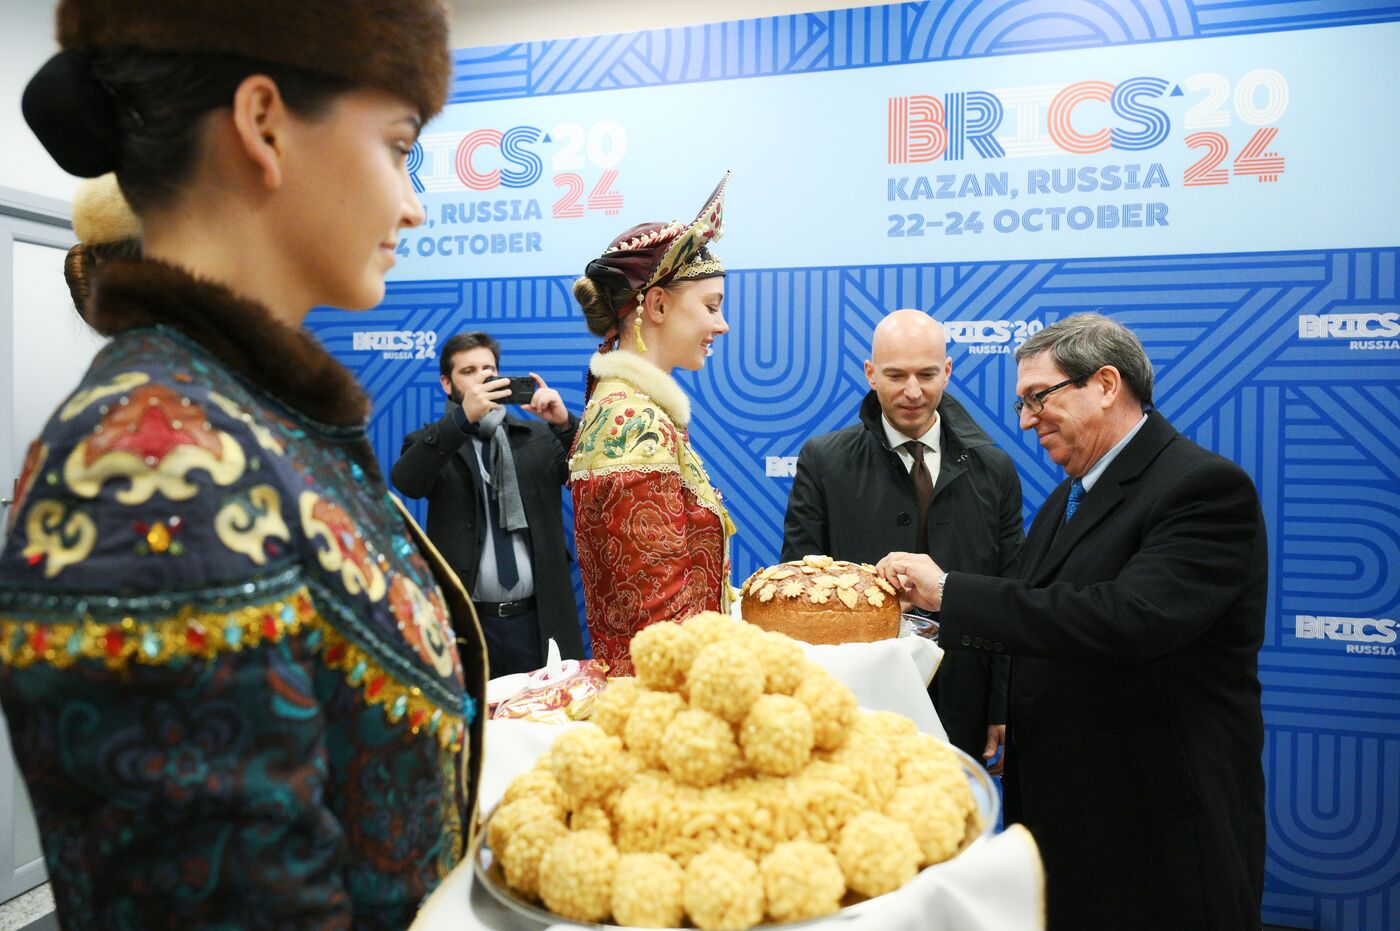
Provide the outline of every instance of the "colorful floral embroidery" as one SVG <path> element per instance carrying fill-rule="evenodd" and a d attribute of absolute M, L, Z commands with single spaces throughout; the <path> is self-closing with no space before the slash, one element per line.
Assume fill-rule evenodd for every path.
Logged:
<path fill-rule="evenodd" d="M 372 601 L 377 602 L 384 597 L 386 588 L 384 576 L 350 516 L 342 507 L 307 490 L 300 495 L 300 511 L 304 531 L 309 538 L 321 541 L 325 547 L 317 552 L 319 563 L 329 572 L 339 572 L 347 592 L 353 596 L 363 592 Z"/>
<path fill-rule="evenodd" d="M 162 665 L 194 659 L 210 660 L 217 655 L 252 648 L 304 634 L 307 647 L 319 651 L 327 665 L 340 671 L 367 703 L 381 707 L 392 723 L 406 722 L 413 733 L 426 732 L 436 736 L 441 746 L 460 749 L 467 724 L 459 714 L 446 712 L 424 697 L 419 687 L 406 686 L 391 677 L 371 655 L 349 641 L 319 615 L 307 590 L 301 589 L 286 597 L 233 609 L 200 612 L 187 605 L 170 617 L 138 621 L 129 617 L 103 624 L 86 618 L 78 623 L 46 623 L 0 618 L 0 664 L 21 669 L 40 662 L 62 670 L 84 660 L 98 662 L 113 670 L 132 664 Z"/>
<path fill-rule="evenodd" d="M 60 501 L 49 499 L 37 502 L 30 510 L 25 525 L 27 543 L 21 553 L 32 567 L 43 563 L 45 578 L 53 578 L 68 566 L 81 562 L 91 554 L 97 538 L 97 527 L 90 515 L 78 510 L 71 510 Z"/>
<path fill-rule="evenodd" d="M 256 485 L 245 494 L 231 499 L 220 508 L 215 518 L 214 527 L 218 539 L 229 549 L 247 556 L 256 565 L 265 565 L 274 540 L 290 541 L 291 533 L 282 517 L 280 497 L 274 488 L 268 485 Z"/>
<path fill-rule="evenodd" d="M 145 503 L 158 491 L 175 502 L 195 497 L 199 488 L 185 478 L 193 469 L 204 469 L 218 485 L 230 485 L 244 473 L 245 459 L 240 445 L 228 434 L 211 428 L 202 409 L 165 385 L 139 387 L 105 412 L 93 433 L 77 445 L 64 464 L 64 479 L 77 495 L 95 499 L 105 481 L 126 478 L 131 486 L 115 495 L 120 503 L 130 505 Z"/>
<path fill-rule="evenodd" d="M 49 446 L 35 439 L 28 448 L 25 459 L 15 485 L 15 491 L 5 526 L 6 536 L 12 531 L 29 490 L 47 457 Z"/>
<path fill-rule="evenodd" d="M 619 392 L 614 392 L 588 406 L 579 432 L 570 466 L 574 471 L 590 471 L 624 462 L 656 464 L 666 462 L 674 463 L 677 455 L 676 434 L 669 422 L 654 406 Z"/>
<path fill-rule="evenodd" d="M 399 631 L 422 659 L 442 676 L 454 675 L 458 682 L 462 681 L 462 672 L 445 611 L 435 593 L 429 596 L 407 576 L 394 574 L 388 593 L 390 607 L 396 619 Z"/>
<path fill-rule="evenodd" d="M 118 374 L 108 383 L 76 392 L 59 412 L 59 420 L 68 421 L 79 415 L 92 404 L 106 397 L 124 394 L 150 381 L 149 376 L 141 372 L 132 371 Z"/>
<path fill-rule="evenodd" d="M 390 721 L 396 723 L 405 720 L 413 734 L 423 731 L 436 735 L 441 745 L 455 750 L 461 748 L 467 722 L 455 714 L 447 714 L 425 698 L 417 686 L 406 686 L 390 677 L 366 652 L 342 637 L 327 625 L 325 632 L 325 648 L 322 654 L 327 665 L 342 672 L 351 685 L 361 689 L 362 696 L 369 703 L 383 707 Z"/>

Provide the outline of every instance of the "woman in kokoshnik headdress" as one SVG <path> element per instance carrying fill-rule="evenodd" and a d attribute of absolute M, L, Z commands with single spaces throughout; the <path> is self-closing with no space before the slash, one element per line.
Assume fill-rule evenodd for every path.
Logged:
<path fill-rule="evenodd" d="M 28 451 L 0 564 L 0 697 L 36 813 L 60 921 L 65 928 L 310 927 L 406 928 L 425 896 L 464 855 L 475 831 L 486 663 L 476 616 L 455 577 L 387 492 L 365 432 L 369 401 L 353 377 L 301 325 L 313 304 L 367 309 L 380 301 L 400 230 L 423 220 L 405 164 L 422 124 L 443 106 L 451 67 L 442 0 L 150 0 L 65 0 L 57 6 L 60 52 L 30 81 L 24 115 L 61 167 L 88 178 L 113 170 L 136 214 L 121 247 L 74 251 L 68 276 L 87 322 L 113 338 Z"/>
<path fill-rule="evenodd" d="M 592 332 L 605 338 L 589 365 L 590 393 L 570 461 L 577 548 L 594 656 L 607 662 L 613 675 L 631 675 L 630 640 L 639 629 L 662 620 L 682 620 L 703 610 L 728 611 L 730 595 L 729 539 L 735 528 L 688 437 L 690 401 L 670 373 L 674 369 L 701 370 L 715 339 L 729 331 L 723 313 L 724 269 L 708 246 L 722 234 L 722 203 L 727 173 L 692 223 L 643 223 L 624 232 L 577 280 L 573 289 Z"/>

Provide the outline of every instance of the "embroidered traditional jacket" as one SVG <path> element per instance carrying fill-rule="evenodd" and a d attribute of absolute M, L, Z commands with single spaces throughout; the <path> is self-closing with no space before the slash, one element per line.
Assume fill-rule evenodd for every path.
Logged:
<path fill-rule="evenodd" d="M 689 400 L 672 377 L 637 355 L 621 350 L 593 356 L 589 368 L 598 380 L 576 436 L 570 467 L 577 550 L 584 590 L 586 614 L 595 657 L 608 663 L 612 675 L 631 675 L 633 670 L 628 648 L 632 636 L 643 627 L 662 620 L 682 620 L 702 610 L 727 611 L 730 597 L 729 538 L 735 530 L 721 499 L 688 439 Z"/>
<path fill-rule="evenodd" d="M 470 602 L 424 538 L 387 492 L 363 429 L 369 403 L 353 378 L 312 339 L 275 321 L 266 310 L 167 266 L 149 262 L 108 267 L 88 317 L 113 338 L 28 452 L 0 564 L 0 697 L 34 806 L 61 922 L 65 928 L 312 927 L 406 928 L 421 900 L 463 856 L 472 836 L 482 737 L 477 701 L 485 692 L 484 650 Z M 472 635 L 455 647 L 452 618 Z"/>

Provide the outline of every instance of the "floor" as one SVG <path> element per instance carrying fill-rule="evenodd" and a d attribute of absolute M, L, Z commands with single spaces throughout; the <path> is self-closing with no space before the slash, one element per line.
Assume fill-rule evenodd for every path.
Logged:
<path fill-rule="evenodd" d="M 28 892 L 0 905 L 0 931 L 59 931 L 59 925 L 54 912 L 54 904 L 50 886 L 46 883 Z"/>

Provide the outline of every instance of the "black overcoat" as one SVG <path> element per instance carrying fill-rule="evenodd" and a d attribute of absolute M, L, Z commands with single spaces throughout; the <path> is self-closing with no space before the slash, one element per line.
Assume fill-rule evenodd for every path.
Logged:
<path fill-rule="evenodd" d="M 1033 523 L 1023 551 L 1021 580 L 949 573 L 942 606 L 942 643 L 947 649 L 1013 655 L 1005 784 L 1008 819 L 1024 822 L 1039 843 L 1046 868 L 1049 926 L 1059 931 L 1103 929 L 1258 929 L 1265 858 L 1263 732 L 1256 658 L 1263 638 L 1267 593 L 1267 539 L 1255 486 L 1240 467 L 1180 436 L 1165 418 L 1154 413 L 1083 498 L 1073 519 L 1061 528 L 1069 481 L 1052 493 Z"/>
<path fill-rule="evenodd" d="M 877 395 L 872 390 L 861 403 L 860 423 L 811 439 L 802 447 L 787 508 L 782 559 L 786 561 L 817 553 L 852 562 L 874 563 L 893 551 L 924 552 L 916 539 L 917 495 L 907 468 L 886 442 Z M 986 574 L 1014 573 L 1017 554 L 1023 535 L 1021 482 L 1013 463 L 954 397 L 945 393 L 940 405 L 941 465 L 929 511 L 927 550 L 940 565 Z M 932 684 L 939 694 L 939 714 L 952 743 L 979 760 L 985 744 L 987 724 L 1005 722 L 1006 659 L 965 652 L 947 654 Z"/>
<path fill-rule="evenodd" d="M 504 424 L 513 454 L 523 507 L 527 522 L 541 642 L 554 638 L 564 658 L 582 658 L 583 645 L 570 569 L 572 558 L 566 544 L 561 507 L 561 488 L 567 476 L 567 455 L 579 422 L 571 414 L 567 423 L 556 427 L 537 421 L 527 421 L 507 415 Z M 407 435 L 391 472 L 391 482 L 404 496 L 428 499 L 427 533 L 470 593 L 475 589 L 483 531 L 479 468 L 465 433 L 457 427 L 449 411 L 443 418 Z"/>

